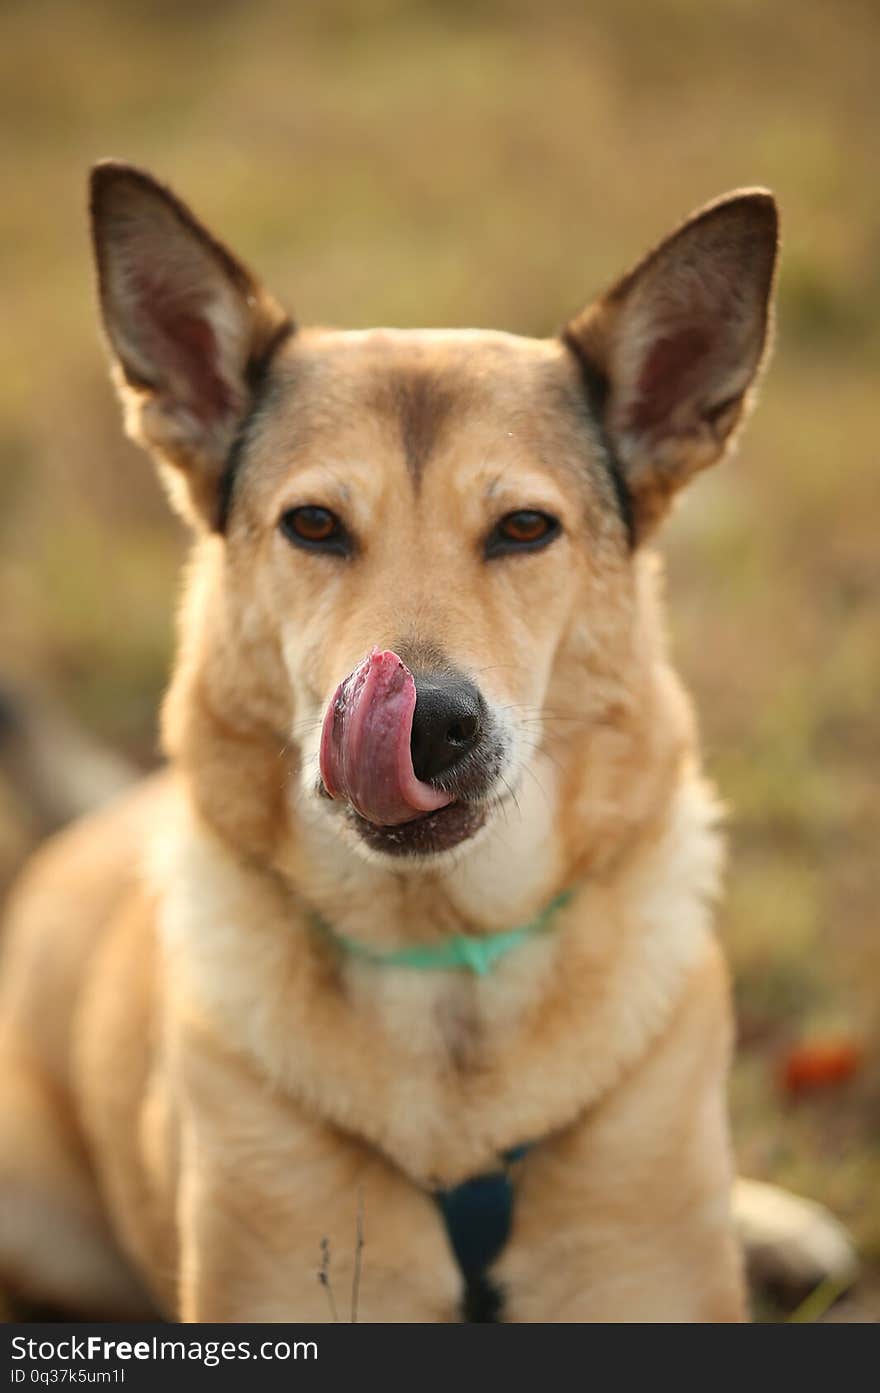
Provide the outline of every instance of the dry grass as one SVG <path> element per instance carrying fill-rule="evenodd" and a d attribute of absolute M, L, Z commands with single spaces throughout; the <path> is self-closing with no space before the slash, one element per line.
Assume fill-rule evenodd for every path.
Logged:
<path fill-rule="evenodd" d="M 93 728 L 145 761 L 153 754 L 153 710 L 167 670 L 174 577 L 182 548 L 143 459 L 122 442 L 94 326 L 83 204 L 84 170 L 95 157 L 117 153 L 160 170 L 261 269 L 300 317 L 358 325 L 472 322 L 543 333 L 692 206 L 738 183 L 768 183 L 781 195 L 786 231 L 778 351 L 759 411 L 737 461 L 698 486 L 666 536 L 676 649 L 703 713 L 708 763 L 731 807 L 732 863 L 723 927 L 737 971 L 744 1040 L 733 1091 L 743 1167 L 826 1201 L 854 1227 L 868 1262 L 880 1265 L 880 1107 L 877 886 L 880 647 L 876 421 L 880 331 L 880 109 L 876 90 L 880 21 L 873 0 L 715 0 L 479 1 L 329 0 L 306 8 L 268 0 L 66 4 L 32 0 L 0 9 L 0 248 L 5 266 L 0 291 L 0 576 L 5 672 L 45 683 Z M 864 1039 L 867 1062 L 851 1085 L 794 1104 L 776 1084 L 778 1053 L 803 1033 L 834 1027 Z"/>

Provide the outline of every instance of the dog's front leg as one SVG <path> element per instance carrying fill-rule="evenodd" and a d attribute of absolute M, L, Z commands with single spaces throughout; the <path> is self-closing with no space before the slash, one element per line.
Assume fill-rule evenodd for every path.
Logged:
<path fill-rule="evenodd" d="M 519 1321 L 735 1321 L 745 1319 L 744 1283 L 730 1212 L 731 1173 L 725 1099 L 729 1030 L 726 980 L 721 960 L 713 950 L 693 977 L 670 1026 L 631 1073 L 578 1124 L 526 1155 L 516 1178 L 516 1208 L 512 1237 L 493 1274 L 504 1300 L 503 1319 Z"/>
<path fill-rule="evenodd" d="M 209 1040 L 191 1041 L 185 1047 L 178 1224 L 180 1236 L 180 1318 L 185 1321 L 450 1321 L 458 1319 L 460 1282 L 434 1203 L 373 1150 L 309 1115 L 241 1061 L 224 1054 Z"/>

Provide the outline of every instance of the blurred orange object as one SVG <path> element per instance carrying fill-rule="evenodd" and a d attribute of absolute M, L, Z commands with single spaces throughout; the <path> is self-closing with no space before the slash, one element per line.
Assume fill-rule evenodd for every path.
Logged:
<path fill-rule="evenodd" d="M 851 1078 L 862 1065 L 862 1048 L 851 1038 L 840 1036 L 808 1039 L 792 1047 L 784 1057 L 780 1071 L 780 1084 L 786 1092 L 795 1095 L 840 1084 Z"/>

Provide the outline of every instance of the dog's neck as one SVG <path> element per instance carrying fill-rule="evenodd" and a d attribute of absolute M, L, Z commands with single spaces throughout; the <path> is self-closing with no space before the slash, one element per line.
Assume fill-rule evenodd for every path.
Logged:
<path fill-rule="evenodd" d="M 431 945 L 458 934 L 483 935 L 510 929 L 541 909 L 559 891 L 568 872 L 558 841 L 552 834 L 554 820 L 549 810 L 559 803 L 559 791 L 555 771 L 549 760 L 539 760 L 532 778 L 526 780 L 514 803 L 471 844 L 466 844 L 434 866 L 428 861 L 400 866 L 363 855 L 320 808 L 315 816 L 304 798 L 295 810 L 296 834 L 283 844 L 277 868 L 333 926 L 346 935 L 373 948 L 390 949 L 411 945 Z"/>
<path fill-rule="evenodd" d="M 336 1124 L 370 1138 L 423 1185 L 448 1184 L 490 1168 L 504 1149 L 561 1126 L 607 1086 L 620 1067 L 620 1055 L 606 1050 L 609 1033 L 622 1040 L 625 1058 L 632 1059 L 661 1027 L 703 942 L 717 880 L 719 849 L 712 827 L 713 807 L 700 782 L 683 770 L 658 825 L 647 830 L 611 864 L 581 881 L 550 932 L 537 935 L 483 978 L 467 972 L 420 972 L 378 967 L 354 955 L 335 953 L 311 926 L 293 885 L 282 874 L 236 859 L 226 839 L 213 835 L 185 804 L 174 804 L 158 833 L 153 869 L 169 985 L 198 1007 L 198 1019 L 236 1049 L 247 1053 L 272 1082 Z M 406 886 L 415 907 L 440 929 L 451 914 L 451 898 L 427 892 L 419 877 L 387 877 L 378 884 L 392 896 Z M 380 931 L 385 913 L 380 898 L 355 926 L 362 936 Z M 417 921 L 399 899 L 395 937 Z M 586 1013 L 573 1015 L 572 1004 L 587 999 Z M 308 894 L 322 893 L 316 880 Z"/>

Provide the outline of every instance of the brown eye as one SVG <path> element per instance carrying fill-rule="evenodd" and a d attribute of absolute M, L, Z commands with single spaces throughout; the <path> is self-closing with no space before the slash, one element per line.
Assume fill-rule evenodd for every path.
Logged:
<path fill-rule="evenodd" d="M 555 539 L 561 529 L 558 520 L 538 510 L 518 510 L 508 514 L 499 521 L 486 543 L 486 557 L 492 557 L 518 551 L 538 550 Z"/>
<path fill-rule="evenodd" d="M 542 513 L 530 511 L 521 511 L 509 515 L 502 520 L 499 526 L 501 535 L 510 541 L 517 543 L 529 543 L 537 541 L 545 535 L 551 524 L 551 520 Z"/>
<path fill-rule="evenodd" d="M 302 507 L 291 511 L 289 515 L 289 524 L 300 539 L 312 542 L 324 542 L 335 532 L 337 521 L 329 510 L 317 507 Z"/>
<path fill-rule="evenodd" d="M 293 544 L 306 549 L 324 551 L 340 555 L 349 555 L 351 550 L 350 539 L 338 517 L 331 511 L 322 507 L 309 505 L 287 510 L 282 516 L 279 524 L 282 534 Z"/>

